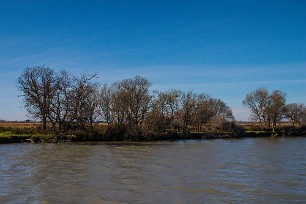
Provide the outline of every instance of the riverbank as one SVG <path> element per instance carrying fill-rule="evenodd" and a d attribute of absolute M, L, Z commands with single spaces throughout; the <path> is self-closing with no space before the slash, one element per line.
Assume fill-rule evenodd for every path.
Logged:
<path fill-rule="evenodd" d="M 174 131 L 169 131 L 166 133 L 145 133 L 147 134 L 140 133 L 136 135 L 132 133 L 116 131 L 109 131 L 111 128 L 104 124 L 97 124 L 93 127 L 83 130 L 76 130 L 66 134 L 55 135 L 51 133 L 47 134 L 42 134 L 40 131 L 40 123 L 0 123 L 0 144 L 11 143 L 49 143 L 68 142 L 93 141 L 114 142 L 112 141 L 124 142 L 128 141 L 131 142 L 152 141 L 175 140 L 184 140 L 207 139 L 227 139 L 267 137 L 275 136 L 278 137 L 284 136 L 288 137 L 301 136 L 306 136 L 306 126 L 298 128 L 283 124 L 277 128 L 275 133 L 268 129 L 265 129 L 256 123 L 245 123 L 235 124 L 235 128 L 232 128 L 230 132 L 214 128 L 211 128 L 201 133 L 191 132 L 185 133 Z"/>
<path fill-rule="evenodd" d="M 48 143 L 52 143 L 53 141 L 54 136 L 52 135 L 16 135 L 11 135 L 1 136 L 0 134 L 0 144 L 18 143 L 44 143 L 44 142 Z"/>
<path fill-rule="evenodd" d="M 86 135 L 81 136 L 69 135 L 62 135 L 58 136 L 50 135 L 22 135 L 0 136 L 0 144 L 19 143 L 52 143 L 75 142 L 87 141 L 106 142 L 131 142 L 154 141 L 189 140 L 222 139 L 234 139 L 251 138 L 268 137 L 272 137 L 273 135 L 271 131 L 248 131 L 238 135 L 232 135 L 228 133 L 212 133 L 214 132 L 206 133 L 190 133 L 186 134 L 180 133 L 162 134 L 158 136 L 143 136 L 136 140 L 111 140 L 108 138 L 98 137 L 94 137 Z M 295 131 L 287 134 L 284 132 L 279 132 L 274 135 L 274 137 L 306 137 L 306 132 Z"/>

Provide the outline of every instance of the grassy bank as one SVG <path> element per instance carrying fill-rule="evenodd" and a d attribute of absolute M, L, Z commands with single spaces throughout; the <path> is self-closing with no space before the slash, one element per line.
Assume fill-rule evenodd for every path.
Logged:
<path fill-rule="evenodd" d="M 64 135 L 63 134 L 55 135 L 51 133 L 46 134 L 42 134 L 40 128 L 40 123 L 29 123 L 5 122 L 0 124 L 0 143 L 16 143 L 29 142 L 33 143 L 56 142 L 65 142 L 88 141 L 146 141 L 169 140 L 207 139 L 241 138 L 252 137 L 252 138 L 259 137 L 272 137 L 272 131 L 263 127 L 256 123 L 243 123 L 237 124 L 236 128 L 233 131 L 229 132 L 211 128 L 202 133 L 191 132 L 185 133 L 173 131 L 169 131 L 166 133 L 160 133 L 156 134 L 154 133 L 138 134 L 121 131 L 122 130 L 113 129 L 102 123 L 98 123 L 93 127 L 82 130 L 77 130 L 71 131 Z M 306 136 L 306 127 L 296 128 L 286 124 L 283 124 L 276 129 L 275 136 Z"/>
<path fill-rule="evenodd" d="M 30 142 L 34 143 L 39 142 L 52 142 L 53 138 L 53 134 L 42 134 L 41 132 L 40 123 L 30 122 L 31 123 L 21 122 L 1 122 L 0 125 L 0 143 L 15 143 Z"/>

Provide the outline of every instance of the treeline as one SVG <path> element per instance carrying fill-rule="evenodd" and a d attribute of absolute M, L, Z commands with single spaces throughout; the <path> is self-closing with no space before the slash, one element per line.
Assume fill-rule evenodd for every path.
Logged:
<path fill-rule="evenodd" d="M 202 128 L 209 124 L 227 131 L 232 131 L 234 118 L 231 109 L 220 99 L 213 98 L 206 94 L 196 94 L 192 92 L 183 92 L 179 90 L 157 91 L 150 91 L 151 86 L 151 82 L 145 78 L 138 76 L 129 79 L 125 79 L 109 84 L 100 85 L 99 83 L 95 83 L 93 79 L 96 78 L 96 74 L 82 74 L 78 76 L 72 75 L 65 71 L 56 71 L 47 67 L 31 67 L 24 70 L 18 79 L 18 85 L 23 97 L 25 107 L 31 117 L 42 121 L 42 132 L 46 133 L 50 131 L 56 135 L 63 134 L 72 134 L 77 131 L 82 130 L 88 130 L 86 134 L 93 134 L 95 122 L 100 121 L 107 123 L 103 133 L 111 140 L 128 140 L 149 139 L 149 137 L 165 134 L 196 132 L 200 133 L 204 131 Z"/>
<path fill-rule="evenodd" d="M 234 119 L 231 108 L 226 105 L 221 99 L 214 98 L 204 93 L 198 94 L 173 89 L 166 91 L 150 90 L 152 84 L 148 79 L 138 76 L 129 79 L 125 79 L 109 84 L 101 84 L 94 82 L 97 74 L 87 74 L 73 75 L 64 70 L 59 72 L 47 67 L 31 67 L 25 69 L 18 78 L 18 86 L 22 94 L 24 105 L 30 117 L 42 121 L 41 132 L 57 135 L 77 135 L 91 137 L 90 139 L 107 140 L 146 140 L 157 139 L 163 136 L 174 139 L 179 135 L 203 135 L 203 133 L 211 133 L 226 134 L 230 136 L 245 135 L 243 127 L 238 126 Z M 266 88 L 260 88 L 252 92 L 248 93 L 243 101 L 244 105 L 251 110 L 251 119 L 266 127 L 267 133 L 276 131 L 277 124 L 284 121 L 291 122 L 294 132 L 297 127 L 301 130 L 306 128 L 299 128 L 306 123 L 306 108 L 304 104 L 292 103 L 286 105 L 286 94 L 278 89 L 270 93 Z M 282 134 L 287 134 L 284 128 Z M 99 125 L 102 121 L 104 125 Z"/>

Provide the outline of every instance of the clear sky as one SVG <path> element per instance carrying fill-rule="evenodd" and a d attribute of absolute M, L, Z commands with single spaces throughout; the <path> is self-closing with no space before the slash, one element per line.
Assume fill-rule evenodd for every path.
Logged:
<path fill-rule="evenodd" d="M 191 90 L 197 93 L 207 93 L 214 97 L 223 99 L 232 109 L 237 120 L 247 120 L 250 114 L 242 104 L 245 95 L 259 87 L 265 87 L 269 90 L 279 89 L 287 93 L 287 102 L 306 103 L 306 0 L 270 0 L 204 0 L 200 1 L 190 0 L 133 1 L 125 0 L 93 1 L 35 0 L 0 0 L 0 119 L 11 120 L 27 120 L 26 112 L 22 107 L 22 101 L 18 97 L 17 78 L 25 67 L 46 65 L 56 70 L 66 69 L 72 73 L 97 72 L 99 76 L 98 83 L 109 83 L 137 75 L 147 77 L 153 84 L 152 89 L 165 90 L 176 88 L 186 91 Z"/>

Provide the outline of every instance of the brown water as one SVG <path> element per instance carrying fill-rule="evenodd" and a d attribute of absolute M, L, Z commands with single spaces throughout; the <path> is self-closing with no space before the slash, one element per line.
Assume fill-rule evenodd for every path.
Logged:
<path fill-rule="evenodd" d="M 127 144 L 117 143 L 110 144 L 102 143 L 39 144 L 22 144 L 0 145 L 0 203 L 158 203 L 306 203 L 306 138 L 259 138 L 255 139 L 227 140 L 213 140 L 162 142 L 132 143 Z"/>

